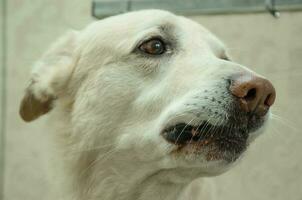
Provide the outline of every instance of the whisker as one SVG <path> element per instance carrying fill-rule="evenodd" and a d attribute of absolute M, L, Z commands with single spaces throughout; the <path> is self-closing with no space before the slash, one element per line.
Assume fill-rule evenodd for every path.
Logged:
<path fill-rule="evenodd" d="M 180 113 L 182 114 L 178 114 L 174 116 L 172 117 L 174 118 L 167 119 L 169 120 L 165 123 L 168 124 L 173 120 L 175 120 L 175 118 L 176 118 L 187 115 L 187 113 Z"/>
<path fill-rule="evenodd" d="M 183 128 L 181 132 L 178 136 L 175 142 L 176 145 L 178 141 L 181 136 L 186 128 L 193 120 L 197 119 L 197 117 L 192 118 L 189 122 L 189 123 L 186 124 L 184 128 Z"/>
<path fill-rule="evenodd" d="M 199 124 L 197 128 L 196 127 L 197 132 L 198 130 L 202 124 Z M 193 137 L 192 137 L 190 141 L 190 143 L 192 143 Z M 200 137 L 198 140 L 198 143 L 201 139 Z M 204 123 L 206 124 L 209 119 Z M 198 132 L 203 133 L 201 131 Z M 197 147 L 196 146 L 196 148 L 197 148 Z"/>
<path fill-rule="evenodd" d="M 298 129 L 296 125 L 292 122 L 277 115 L 272 113 L 272 119 L 276 120 L 280 122 L 284 125 L 288 127 L 289 128 L 290 128 L 295 131 L 298 131 Z"/>
<path fill-rule="evenodd" d="M 279 131 L 281 130 L 279 130 L 275 127 L 271 126 L 273 127 L 271 127 L 274 132 L 280 135 L 281 135 L 283 134 Z M 288 138 L 287 136 L 286 138 Z M 272 136 L 271 135 L 271 137 L 272 137 Z"/>
<path fill-rule="evenodd" d="M 207 125 L 210 125 L 209 121 L 213 118 L 209 117 L 205 123 L 205 127 L 204 125 L 201 130 L 199 132 L 202 134 L 204 130 L 209 126 Z M 207 133 L 208 135 L 207 131 L 204 136 L 205 137 L 207 137 Z M 199 141 L 201 141 L 201 137 L 202 138 L 201 136 L 198 140 Z"/>

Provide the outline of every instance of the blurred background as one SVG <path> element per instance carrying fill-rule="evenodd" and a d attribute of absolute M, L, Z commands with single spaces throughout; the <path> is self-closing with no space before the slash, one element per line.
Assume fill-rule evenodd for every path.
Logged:
<path fill-rule="evenodd" d="M 71 0 L 0 0 L 0 62 L 0 193 L 0 199 L 7 200 L 42 200 L 48 191 L 47 172 L 45 168 L 48 159 L 45 138 L 47 131 L 46 121 L 43 117 L 31 124 L 24 123 L 18 116 L 19 103 L 28 80 L 30 70 L 33 64 L 53 41 L 68 29 L 81 29 L 94 20 L 130 10 L 146 8 L 161 8 L 171 10 L 187 16 L 208 28 L 228 45 L 230 53 L 235 61 L 249 67 L 270 79 L 275 85 L 277 92 L 277 100 L 273 110 L 274 115 L 268 131 L 254 142 L 241 163 L 228 172 L 214 179 L 217 185 L 217 200 L 302 200 L 302 92 L 302 0 L 279 0 L 274 1 L 250 0 L 173 0 L 137 0 L 133 1 Z M 275 9 L 280 10 L 281 15 L 277 19 L 278 14 Z"/>

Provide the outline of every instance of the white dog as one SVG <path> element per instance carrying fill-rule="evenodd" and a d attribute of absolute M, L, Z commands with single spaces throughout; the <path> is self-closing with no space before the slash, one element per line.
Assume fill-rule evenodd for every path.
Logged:
<path fill-rule="evenodd" d="M 54 196 L 50 199 L 79 200 L 151 200 L 162 199 L 166 200 L 187 199 L 192 195 L 186 188 L 196 178 L 217 175 L 227 170 L 242 154 L 252 140 L 262 132 L 269 115 L 269 108 L 275 100 L 275 90 L 270 82 L 244 67 L 230 60 L 222 43 L 208 31 L 198 24 L 188 19 L 161 10 L 144 10 L 120 15 L 94 22 L 82 31 L 72 31 L 58 40 L 37 63 L 33 70 L 31 80 L 20 108 L 20 114 L 25 121 L 31 121 L 48 112 L 53 123 L 56 148 L 53 152 L 57 162 L 54 168 L 55 179 Z M 204 196 L 208 192 L 201 189 Z"/>

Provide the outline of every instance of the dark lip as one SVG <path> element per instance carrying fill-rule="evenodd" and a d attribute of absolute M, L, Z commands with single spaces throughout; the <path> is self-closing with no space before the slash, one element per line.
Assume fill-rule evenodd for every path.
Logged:
<path fill-rule="evenodd" d="M 179 123 L 173 126 L 170 126 L 163 131 L 162 133 L 169 142 L 176 144 L 183 144 L 195 142 L 198 142 L 209 139 L 214 139 L 218 140 L 223 139 L 230 139 L 240 137 L 247 135 L 248 135 L 249 132 L 247 128 L 240 128 L 236 126 L 226 125 L 221 125 L 215 126 L 211 124 L 204 121 L 202 121 L 198 126 L 194 126 L 184 123 Z"/>
<path fill-rule="evenodd" d="M 179 123 L 173 126 L 171 126 L 165 129 L 162 133 L 167 141 L 174 144 L 183 145 L 187 143 L 193 142 L 203 141 L 201 140 L 206 139 L 206 134 L 202 134 L 202 132 L 206 133 L 207 131 L 208 133 L 211 128 L 211 126 L 207 125 L 206 122 L 201 122 L 199 126 L 194 126 L 184 123 Z"/>
<path fill-rule="evenodd" d="M 186 123 L 182 122 L 169 126 L 162 131 L 161 134 L 166 141 L 176 146 L 176 148 L 171 152 L 195 154 L 205 154 L 207 160 L 223 160 L 228 162 L 232 162 L 239 158 L 248 146 L 248 140 L 250 133 L 257 131 L 261 127 L 263 126 L 267 118 L 267 115 L 261 116 L 251 113 L 245 113 L 239 112 L 235 113 L 236 110 L 233 110 L 232 114 L 230 114 L 227 121 L 220 125 L 215 125 L 211 124 L 206 121 L 201 121 L 198 126 L 193 126 Z"/>
<path fill-rule="evenodd" d="M 223 154 L 227 153 L 228 157 L 223 158 L 226 160 L 234 160 L 240 156 L 246 149 L 248 145 L 247 141 L 250 130 L 246 127 L 240 127 L 229 124 L 227 125 L 223 125 L 215 126 L 204 121 L 197 126 L 194 126 L 183 123 L 179 123 L 173 126 L 168 127 L 162 132 L 162 136 L 170 143 L 176 145 L 180 149 L 186 146 L 192 145 L 194 148 L 194 152 L 198 154 L 198 148 L 203 149 L 201 148 L 208 147 L 211 149 L 211 154 L 221 158 Z"/>

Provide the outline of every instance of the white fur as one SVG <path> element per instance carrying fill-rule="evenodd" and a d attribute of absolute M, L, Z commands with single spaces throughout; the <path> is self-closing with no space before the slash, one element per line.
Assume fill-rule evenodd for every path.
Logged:
<path fill-rule="evenodd" d="M 36 97 L 41 99 L 55 95 L 54 108 L 49 114 L 51 127 L 55 127 L 53 136 L 55 147 L 53 151 L 55 163 L 53 167 L 53 195 L 49 199 L 78 200 L 146 200 L 162 199 L 167 200 L 188 199 L 193 195 L 191 190 L 200 191 L 201 195 L 198 199 L 210 199 L 210 186 L 205 178 L 200 180 L 202 188 L 189 188 L 190 183 L 196 178 L 220 174 L 231 166 L 222 160 L 207 161 L 203 155 L 170 155 L 175 146 L 166 142 L 160 134 L 164 127 L 180 122 L 195 124 L 203 120 L 209 120 L 210 123 L 217 124 L 224 123 L 221 119 L 211 116 L 211 113 L 201 112 L 199 118 L 195 117 L 202 106 L 209 106 L 209 101 L 196 97 L 207 89 L 212 97 L 218 98 L 222 89 L 216 88 L 227 75 L 240 71 L 245 72 L 246 68 L 235 63 L 221 59 L 226 53 L 223 44 L 208 31 L 193 21 L 164 11 L 154 10 L 144 10 L 120 15 L 94 22 L 80 32 L 73 31 L 60 38 L 37 64 L 33 71 L 32 79 L 34 83 L 31 88 Z M 165 24 L 179 45 L 173 55 L 157 59 L 142 57 L 131 52 L 139 40 L 159 33 L 158 27 Z M 213 111 L 220 108 L 213 106 Z M 217 95 L 213 90 L 219 90 Z"/>

